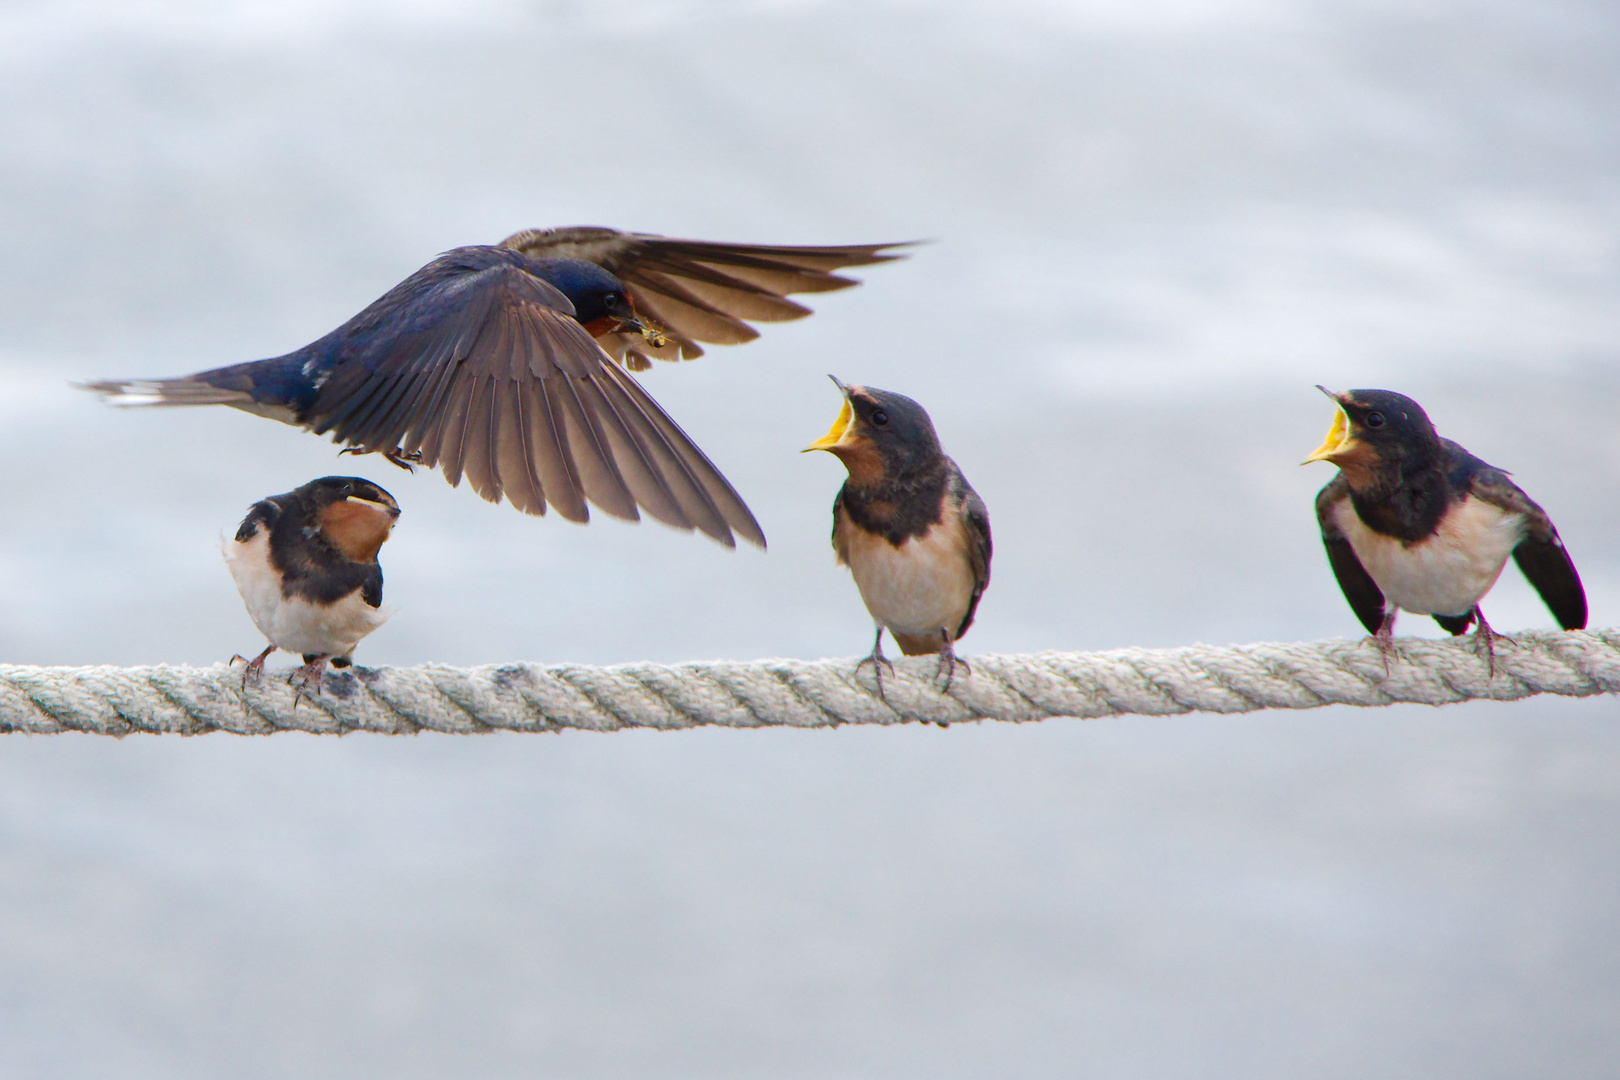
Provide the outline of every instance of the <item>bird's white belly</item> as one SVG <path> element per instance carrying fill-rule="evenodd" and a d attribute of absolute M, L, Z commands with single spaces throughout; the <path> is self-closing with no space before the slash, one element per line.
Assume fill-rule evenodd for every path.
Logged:
<path fill-rule="evenodd" d="M 876 622 L 889 630 L 918 636 L 937 635 L 942 628 L 954 635 L 972 599 L 973 577 L 960 530 L 937 526 L 924 536 L 910 538 L 897 548 L 886 540 L 855 529 L 848 530 L 847 561 L 864 602 Z"/>
<path fill-rule="evenodd" d="M 1370 530 L 1357 515 L 1350 500 L 1343 500 L 1335 510 L 1336 521 L 1362 564 L 1391 604 L 1412 613 L 1454 616 L 1468 614 L 1497 581 L 1511 552 L 1525 536 L 1526 518 L 1470 496 L 1448 515 L 1434 535 L 1411 546 Z"/>
<path fill-rule="evenodd" d="M 282 593 L 280 579 L 269 562 L 267 531 L 262 530 L 247 542 L 226 541 L 223 554 L 252 621 L 271 643 L 285 650 L 301 654 L 350 655 L 359 641 L 383 624 L 392 613 L 366 605 L 359 589 L 331 605 L 321 606 L 302 598 L 287 598 Z"/>

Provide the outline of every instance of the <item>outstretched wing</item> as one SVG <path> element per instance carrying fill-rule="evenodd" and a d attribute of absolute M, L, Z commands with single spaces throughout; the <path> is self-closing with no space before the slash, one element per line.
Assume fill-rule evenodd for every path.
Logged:
<path fill-rule="evenodd" d="M 764 535 L 741 499 L 715 467 L 631 376 L 613 364 L 576 320 L 568 299 L 548 283 L 509 262 L 460 263 L 453 251 L 425 267 L 326 339 L 311 346 L 335 358 L 331 373 L 299 419 L 317 433 L 331 432 L 334 440 L 370 451 L 404 450 L 457 485 L 464 474 L 481 497 L 496 503 L 504 497 L 526 513 L 543 514 L 548 504 L 569 520 L 588 521 L 587 501 L 615 516 L 636 520 L 638 507 L 668 525 L 700 531 L 731 546 L 732 530 L 763 548 Z"/>
<path fill-rule="evenodd" d="M 1335 512 L 1349 497 L 1349 487 L 1341 472 L 1319 492 L 1316 501 L 1316 510 L 1324 544 L 1331 567 L 1343 593 L 1356 615 L 1370 634 L 1376 634 L 1382 625 L 1386 611 L 1385 597 L 1361 562 L 1334 518 Z"/>
<path fill-rule="evenodd" d="M 584 226 L 518 232 L 500 244 L 535 258 L 574 257 L 599 264 L 625 282 L 637 311 L 668 336 L 670 343 L 655 349 L 642 337 L 614 332 L 597 339 L 606 351 L 635 371 L 650 367 L 649 358 L 670 361 L 695 358 L 704 354 L 698 343 L 739 344 L 759 336 L 750 322 L 774 322 L 803 318 L 811 309 L 786 298 L 793 293 L 834 291 L 859 283 L 834 272 L 843 268 L 889 262 L 905 256 L 886 251 L 901 244 L 829 246 L 776 246 L 732 244 L 687 240 Z"/>
<path fill-rule="evenodd" d="M 1502 470 L 1487 466 L 1475 472 L 1470 479 L 1470 492 L 1477 498 L 1506 510 L 1524 514 L 1527 526 L 1526 536 L 1513 551 L 1513 558 L 1529 582 L 1536 590 L 1560 626 L 1566 630 L 1584 629 L 1587 622 L 1587 602 L 1579 575 L 1556 529 L 1543 509 L 1514 484 Z"/>

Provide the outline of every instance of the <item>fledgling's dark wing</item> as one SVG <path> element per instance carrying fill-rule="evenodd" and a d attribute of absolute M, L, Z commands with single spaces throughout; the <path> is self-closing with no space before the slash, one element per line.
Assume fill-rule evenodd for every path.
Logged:
<path fill-rule="evenodd" d="M 253 539 L 262 528 L 271 528 L 282 512 L 281 506 L 269 498 L 254 504 L 239 526 L 234 538 L 236 543 L 245 543 Z"/>
<path fill-rule="evenodd" d="M 1386 611 L 1386 598 L 1359 560 L 1349 542 L 1332 517 L 1335 507 L 1349 498 L 1349 487 L 1342 474 L 1335 476 L 1319 493 L 1316 499 L 1316 509 L 1323 541 L 1331 567 L 1344 595 L 1358 618 L 1370 634 L 1376 634 L 1382 625 Z"/>
<path fill-rule="evenodd" d="M 893 261 L 905 255 L 886 252 L 900 244 L 828 246 L 779 246 L 713 243 L 583 226 L 518 232 L 500 244 L 535 258 L 568 257 L 594 262 L 626 282 L 636 310 L 670 338 L 669 344 L 657 349 L 640 336 L 613 332 L 597 339 L 606 351 L 635 371 L 648 368 L 649 358 L 668 361 L 700 357 L 704 350 L 696 343 L 739 344 L 759 336 L 750 323 L 796 320 L 811 313 L 809 308 L 785 298 L 794 293 L 825 292 L 849 287 L 859 282 L 834 272 L 842 268 Z"/>
<path fill-rule="evenodd" d="M 959 640 L 972 625 L 978 604 L 990 580 L 992 552 L 992 539 L 987 507 L 957 469 L 954 482 L 959 485 L 961 512 L 968 539 L 968 554 L 974 580 L 972 595 L 964 617 L 952 636 Z"/>
<path fill-rule="evenodd" d="M 833 524 L 831 534 L 831 543 L 835 553 L 838 565 L 847 565 L 848 551 L 849 546 L 843 534 L 848 519 L 843 510 L 843 504 L 845 489 L 841 486 L 835 497 L 832 508 Z"/>
<path fill-rule="evenodd" d="M 383 575 L 379 564 L 373 562 L 367 569 L 366 576 L 361 588 L 361 596 L 364 603 L 375 609 L 381 607 L 383 596 Z"/>
<path fill-rule="evenodd" d="M 1527 522 L 1527 535 L 1513 551 L 1513 558 L 1529 582 L 1536 590 L 1560 626 L 1566 630 L 1585 629 L 1588 615 L 1584 589 L 1575 566 L 1548 515 L 1499 469 L 1486 466 L 1475 471 L 1470 479 L 1469 491 L 1477 498 L 1503 509 L 1524 514 Z"/>
<path fill-rule="evenodd" d="M 714 466 L 636 381 L 611 361 L 573 316 L 572 304 L 553 286 L 509 261 L 476 267 L 459 263 L 453 251 L 403 283 L 336 333 L 342 337 L 324 344 L 339 359 L 300 419 L 308 428 L 364 450 L 419 452 L 424 465 L 440 468 L 453 486 L 465 475 L 481 497 L 496 503 L 504 496 L 525 513 L 543 514 L 548 504 L 569 520 L 587 521 L 587 501 L 620 518 L 637 519 L 637 507 L 673 527 L 698 530 L 730 546 L 733 531 L 763 548 L 764 536 L 742 500 Z"/>

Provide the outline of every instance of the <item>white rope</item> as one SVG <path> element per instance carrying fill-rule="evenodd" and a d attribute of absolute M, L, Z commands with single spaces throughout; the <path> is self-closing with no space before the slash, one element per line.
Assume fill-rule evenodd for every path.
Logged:
<path fill-rule="evenodd" d="M 1368 640 L 1303 643 L 974 657 L 971 675 L 960 671 L 947 694 L 938 690 L 934 657 L 898 660 L 876 695 L 870 664 L 857 671 L 853 660 L 631 664 L 611 667 L 517 664 L 474 667 L 355 668 L 327 675 L 319 694 L 296 704 L 287 671 L 268 672 L 244 685 L 241 667 L 40 667 L 0 665 L 0 731 L 50 734 L 73 731 L 120 736 L 136 732 L 265 734 L 280 731 L 474 734 L 492 731 L 672 729 L 704 725 L 822 727 L 850 723 L 878 724 L 1173 714 L 1409 702 L 1437 705 L 1473 699 L 1513 700 L 1540 693 L 1585 696 L 1620 690 L 1620 629 L 1579 632 L 1527 632 L 1497 646 L 1494 677 L 1465 640 L 1401 639 L 1386 676 L 1383 657 Z"/>

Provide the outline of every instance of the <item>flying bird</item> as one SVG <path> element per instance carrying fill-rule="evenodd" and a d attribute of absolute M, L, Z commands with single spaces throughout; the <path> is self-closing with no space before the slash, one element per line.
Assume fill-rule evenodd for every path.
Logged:
<path fill-rule="evenodd" d="M 640 513 L 734 546 L 733 532 L 763 548 L 764 535 L 743 501 L 714 465 L 625 369 L 646 370 L 651 361 L 702 356 L 700 342 L 736 344 L 759 336 L 750 322 L 790 320 L 810 313 L 789 294 L 837 290 L 857 283 L 834 271 L 898 259 L 894 244 L 811 247 L 741 245 L 675 239 L 595 227 L 519 231 L 498 245 L 461 247 L 437 257 L 333 332 L 289 354 L 174 378 L 103 380 L 84 385 L 123 405 L 227 405 L 330 436 L 352 452 L 382 454 L 395 464 L 437 466 L 454 487 L 464 475 L 481 497 L 539 515 L 549 506 L 571 521 L 588 521 L 587 502 L 616 517 L 637 520 Z"/>
<path fill-rule="evenodd" d="M 1586 597 L 1576 569 L 1547 513 L 1501 471 L 1438 434 L 1422 408 L 1410 398 L 1389 391 L 1362 389 L 1337 394 L 1319 386 L 1338 406 L 1327 438 L 1304 462 L 1329 461 L 1341 470 L 1317 495 L 1316 510 L 1330 565 L 1350 606 L 1388 659 L 1397 611 L 1431 615 L 1449 634 L 1460 635 L 1475 624 L 1475 650 L 1483 650 L 1494 673 L 1493 631 L 1486 621 L 1479 602 L 1497 581 L 1510 555 L 1564 630 L 1582 629 L 1587 621 Z"/>
<path fill-rule="evenodd" d="M 358 477 L 327 476 L 255 503 L 222 553 L 252 621 L 270 642 L 246 667 L 244 678 L 259 675 L 267 658 L 278 648 L 301 654 L 305 664 L 298 674 L 305 686 L 320 679 L 327 665 L 338 668 L 350 666 L 356 644 L 384 623 L 391 613 L 382 610 L 383 575 L 376 556 L 389 537 L 401 511 L 393 497 L 379 486 Z"/>
<path fill-rule="evenodd" d="M 944 454 L 929 415 L 917 401 L 896 393 L 855 385 L 846 386 L 834 378 L 844 398 L 840 413 L 827 434 L 804 449 L 829 451 L 845 465 L 849 476 L 834 500 L 832 542 L 839 563 L 848 566 L 877 630 L 872 651 L 860 664 L 871 662 L 881 695 L 882 635 L 887 628 L 905 655 L 939 654 L 938 674 L 948 691 L 958 664 L 972 671 L 954 655 L 954 643 L 968 631 L 990 578 L 992 543 L 987 508 L 952 459 Z"/>

